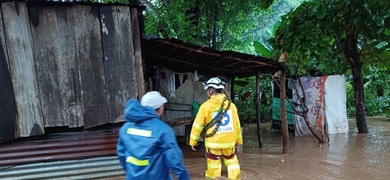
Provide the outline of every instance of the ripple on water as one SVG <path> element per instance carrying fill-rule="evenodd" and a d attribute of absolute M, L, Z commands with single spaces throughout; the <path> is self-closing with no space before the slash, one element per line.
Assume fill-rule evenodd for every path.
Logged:
<path fill-rule="evenodd" d="M 247 164 L 240 164 L 241 168 L 241 179 L 254 180 L 261 180 L 284 179 L 288 179 L 290 178 L 295 179 L 299 179 L 303 180 L 308 179 L 308 177 L 300 174 L 299 172 L 295 172 L 291 170 L 285 170 L 273 167 L 261 166 L 255 166 Z M 204 173 L 206 169 L 206 167 L 205 162 L 203 163 L 194 163 L 187 165 L 187 167 L 190 173 L 191 179 L 196 180 L 205 179 Z M 223 167 L 221 177 L 216 178 L 216 179 L 221 180 L 228 179 L 227 176 L 227 172 L 226 167 Z"/>

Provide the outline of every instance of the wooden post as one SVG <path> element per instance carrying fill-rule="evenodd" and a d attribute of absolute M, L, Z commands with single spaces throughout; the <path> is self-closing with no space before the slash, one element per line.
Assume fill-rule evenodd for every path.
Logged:
<path fill-rule="evenodd" d="M 145 93 L 145 87 L 143 69 L 142 62 L 142 58 L 141 53 L 142 55 L 141 48 L 141 34 L 139 26 L 140 26 L 139 20 L 138 17 L 138 9 L 136 8 L 131 8 L 132 33 L 133 37 L 134 50 L 134 54 L 136 73 L 136 80 L 138 87 L 138 98 L 140 99 Z"/>
<path fill-rule="evenodd" d="M 235 78 L 233 75 L 230 80 L 231 88 L 230 86 L 231 93 L 230 91 L 231 100 L 234 104 L 235 100 L 234 87 L 235 82 Z M 236 152 L 239 153 L 243 153 L 243 145 L 238 146 L 236 148 Z M 241 124 L 241 132 L 243 135 L 243 127 Z"/>
<path fill-rule="evenodd" d="M 282 124 L 283 142 L 283 153 L 286 154 L 288 153 L 289 145 L 289 135 L 287 121 L 286 109 L 285 100 L 286 96 L 285 89 L 285 74 L 286 73 L 282 72 L 280 74 L 280 100 L 281 112 Z"/>
<path fill-rule="evenodd" d="M 230 78 L 232 79 L 230 80 L 231 82 L 230 95 L 231 93 L 230 98 L 231 96 L 231 100 L 234 104 L 235 101 L 234 88 L 235 79 L 234 81 L 235 77 L 234 76 Z"/>
<path fill-rule="evenodd" d="M 260 71 L 257 71 L 256 78 L 256 89 L 255 104 L 256 114 L 257 124 L 257 128 L 258 140 L 259 148 L 263 148 L 262 138 L 261 129 L 261 115 L 260 111 L 261 99 L 260 84 L 261 86 L 260 79 Z"/>

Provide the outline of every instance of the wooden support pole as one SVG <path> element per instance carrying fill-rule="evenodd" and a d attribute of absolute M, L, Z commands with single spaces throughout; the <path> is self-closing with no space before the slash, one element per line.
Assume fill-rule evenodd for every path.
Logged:
<path fill-rule="evenodd" d="M 138 13 L 138 9 L 136 8 L 131 8 L 132 33 L 133 35 L 134 55 L 136 74 L 136 80 L 138 87 L 138 98 L 140 99 L 145 93 L 145 87 L 143 69 L 142 62 L 142 58 L 141 53 L 142 55 L 141 46 L 141 34 L 139 26 L 140 26 Z"/>
<path fill-rule="evenodd" d="M 230 89 L 231 93 L 230 91 L 231 100 L 234 104 L 235 100 L 235 96 L 234 91 L 235 82 L 235 78 L 233 75 L 230 80 L 230 85 L 231 85 Z M 241 145 L 236 147 L 236 152 L 239 153 L 243 153 L 243 146 Z M 244 131 L 243 133 L 243 127 L 241 123 L 241 131 L 243 135 Z"/>
<path fill-rule="evenodd" d="M 260 111 L 261 99 L 260 84 L 261 86 L 260 79 L 260 71 L 257 71 L 256 78 L 256 89 L 255 104 L 256 114 L 257 124 L 257 128 L 258 140 L 259 148 L 263 148 L 262 138 L 261 129 L 261 115 Z"/>
<path fill-rule="evenodd" d="M 288 153 L 289 145 L 289 135 L 287 122 L 286 107 L 285 100 L 286 96 L 285 83 L 285 73 L 283 72 L 281 73 L 280 74 L 280 100 L 281 112 L 282 124 L 283 142 L 283 153 L 286 154 Z"/>
<path fill-rule="evenodd" d="M 231 85 L 230 92 L 230 96 L 233 103 L 235 102 L 234 86 L 235 82 L 235 77 L 233 77 L 235 76 L 231 77 L 230 83 Z"/>

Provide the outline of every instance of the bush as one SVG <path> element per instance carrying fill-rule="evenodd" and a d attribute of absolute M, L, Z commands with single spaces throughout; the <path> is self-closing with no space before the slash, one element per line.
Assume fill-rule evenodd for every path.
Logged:
<path fill-rule="evenodd" d="M 365 82 L 364 87 L 365 104 L 366 108 L 367 116 L 385 115 L 390 116 L 390 96 L 389 98 L 390 90 L 390 84 L 386 82 L 389 77 L 388 71 L 377 70 L 373 69 L 370 75 L 364 77 Z M 354 117 L 355 113 L 354 94 L 352 83 L 352 78 L 347 78 L 346 90 L 347 92 L 347 111 L 348 117 Z"/>
<path fill-rule="evenodd" d="M 255 100 L 256 90 L 255 85 L 256 87 L 256 80 L 254 76 L 249 78 L 241 79 L 236 79 L 236 83 L 234 88 L 235 94 L 235 103 L 237 107 L 240 118 L 244 123 L 254 123 L 258 120 L 256 120 Z M 271 80 L 268 78 L 261 78 L 261 85 L 260 90 L 261 92 L 260 117 L 263 122 L 271 121 L 271 109 L 272 97 Z"/>

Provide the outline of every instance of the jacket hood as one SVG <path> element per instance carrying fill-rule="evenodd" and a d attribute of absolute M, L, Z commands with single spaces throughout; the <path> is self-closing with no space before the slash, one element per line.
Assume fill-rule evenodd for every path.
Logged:
<path fill-rule="evenodd" d="M 220 103 L 224 102 L 223 108 L 226 108 L 228 106 L 228 102 L 231 100 L 227 101 L 224 100 L 228 100 L 226 95 L 224 94 L 214 94 L 216 95 L 212 95 L 209 100 L 209 101 L 220 104 Z"/>
<path fill-rule="evenodd" d="M 128 101 L 124 110 L 124 114 L 126 121 L 133 122 L 139 122 L 154 118 L 159 118 L 159 117 L 156 112 L 156 110 L 150 107 L 145 107 L 141 105 L 139 101 L 135 99 L 132 99 Z"/>

